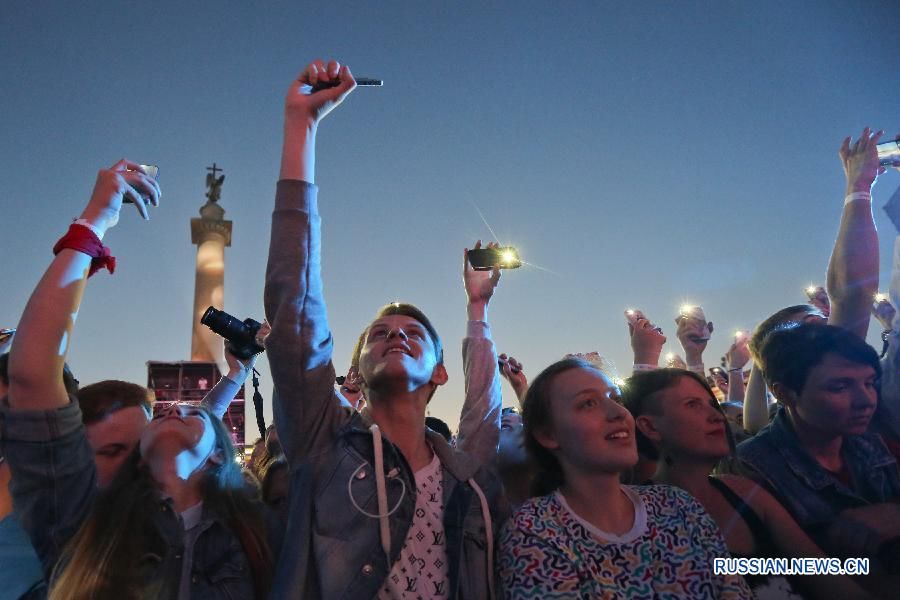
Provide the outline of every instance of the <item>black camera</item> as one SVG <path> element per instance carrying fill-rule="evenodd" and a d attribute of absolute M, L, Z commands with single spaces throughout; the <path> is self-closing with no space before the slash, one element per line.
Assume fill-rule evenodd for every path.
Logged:
<path fill-rule="evenodd" d="M 210 306 L 205 311 L 200 321 L 204 325 L 208 327 L 215 333 L 227 340 L 226 349 L 235 356 L 241 359 L 247 359 L 254 355 L 264 351 L 264 348 L 257 343 L 255 337 L 262 326 L 262 324 L 250 318 L 241 321 L 229 314 Z"/>

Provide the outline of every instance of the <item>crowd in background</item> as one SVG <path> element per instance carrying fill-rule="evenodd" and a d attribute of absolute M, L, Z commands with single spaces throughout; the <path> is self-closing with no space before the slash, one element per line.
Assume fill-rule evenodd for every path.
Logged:
<path fill-rule="evenodd" d="M 865 129 L 838 149 L 847 183 L 837 237 L 828 262 L 826 287 L 808 289 L 808 301 L 780 309 L 751 331 L 735 333 L 723 358 L 704 355 L 716 328 L 700 306 L 684 306 L 673 326 L 684 355 L 661 357 L 666 329 L 637 307 L 625 311 L 621 338 L 598 340 L 598 353 L 559 348 L 560 360 L 527 377 L 516 351 L 493 339 L 487 311 L 501 281 L 501 265 L 476 270 L 464 250 L 462 273 L 468 329 L 462 343 L 465 401 L 457 424 L 426 417 L 427 406 L 448 378 L 442 339 L 422 308 L 398 301 L 384 305 L 356 341 L 345 375 L 337 376 L 322 281 L 322 224 L 315 181 L 315 146 L 319 122 L 355 90 L 355 80 L 346 65 L 315 61 L 290 85 L 285 106 L 284 142 L 264 291 L 266 324 L 255 337 L 269 359 L 274 385 L 274 419 L 242 468 L 221 417 L 257 360 L 228 356 L 229 370 L 200 404 L 157 404 L 147 388 L 113 379 L 81 387 L 65 364 L 88 277 L 116 265 L 102 240 L 130 202 L 145 219 L 162 198 L 159 184 L 141 165 L 125 160 L 101 171 L 85 210 L 54 247 L 55 257 L 30 297 L 7 353 L 0 355 L 0 567 L 11 598 L 734 598 L 897 598 L 900 588 L 900 324 L 894 325 L 900 293 L 900 236 L 896 239 L 890 295 L 879 295 L 878 235 L 873 222 L 872 188 L 885 169 L 875 148 L 884 132 Z M 715 569 L 715 559 L 807 558 L 868 559 L 868 573 L 794 575 Z M 632 374 L 623 380 L 609 370 L 602 352 L 625 342 L 633 349 Z M 883 347 L 876 350 L 864 342 L 872 315 L 884 327 Z M 900 207 L 888 206 L 888 214 L 900 233 Z M 503 409 L 502 379 L 516 398 Z"/>

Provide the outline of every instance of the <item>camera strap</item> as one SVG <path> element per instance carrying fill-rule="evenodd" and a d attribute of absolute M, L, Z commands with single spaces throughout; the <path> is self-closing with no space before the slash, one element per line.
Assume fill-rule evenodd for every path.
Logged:
<path fill-rule="evenodd" d="M 109 248 L 103 245 L 100 239 L 90 228 L 80 224 L 73 223 L 65 235 L 53 246 L 53 252 L 55 256 L 64 249 L 72 249 L 92 257 L 88 278 L 104 267 L 112 274 L 115 270 L 116 260 L 111 254 Z"/>

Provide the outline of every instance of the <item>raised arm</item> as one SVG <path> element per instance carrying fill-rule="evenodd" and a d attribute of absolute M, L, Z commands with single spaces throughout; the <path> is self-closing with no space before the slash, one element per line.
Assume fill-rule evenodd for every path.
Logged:
<path fill-rule="evenodd" d="M 754 361 L 744 395 L 743 408 L 743 429 L 753 435 L 769 424 L 767 387 L 762 372 Z"/>
<path fill-rule="evenodd" d="M 750 354 L 748 346 L 748 336 L 742 332 L 740 332 L 735 336 L 735 340 L 725 355 L 726 365 L 728 372 L 728 386 L 727 401 L 744 403 L 745 389 L 743 378 L 743 370 L 745 366 L 750 359 Z"/>
<path fill-rule="evenodd" d="M 662 349 L 667 340 L 661 328 L 649 321 L 641 311 L 634 309 L 630 309 L 625 313 L 633 355 L 633 372 L 657 369 Z"/>
<path fill-rule="evenodd" d="M 332 61 L 326 65 L 318 61 L 310 64 L 290 87 L 285 104 L 284 138 L 280 180 L 277 187 L 265 284 L 265 311 L 272 330 L 267 340 L 267 350 L 275 388 L 273 399 L 276 426 L 289 463 L 294 466 L 317 448 L 330 442 L 345 413 L 340 409 L 334 390 L 333 343 L 327 317 L 321 277 L 321 226 L 314 183 L 315 142 L 319 121 L 341 102 L 355 88 L 355 82 L 348 68 Z M 333 87 L 313 91 L 318 84 L 337 84 Z"/>
<path fill-rule="evenodd" d="M 498 358 L 498 363 L 501 375 L 509 382 L 516 396 L 518 408 L 522 409 L 525 396 L 528 389 L 528 380 L 521 363 L 514 357 L 501 352 Z"/>
<path fill-rule="evenodd" d="M 687 369 L 697 373 L 705 378 L 705 368 L 703 360 L 703 354 L 708 344 L 711 335 L 714 329 L 712 322 L 707 322 L 705 317 L 683 314 L 675 319 L 677 327 L 676 335 L 684 351 Z"/>
<path fill-rule="evenodd" d="M 203 398 L 201 404 L 205 406 L 214 414 L 221 419 L 226 412 L 230 404 L 247 378 L 253 370 L 259 354 L 254 355 L 247 359 L 240 359 L 226 349 L 225 357 L 229 370 Z M 257 341 L 261 346 L 260 338 L 265 336 L 256 335 Z M 266 323 L 266 335 L 270 329 Z"/>
<path fill-rule="evenodd" d="M 879 249 L 871 202 L 871 190 L 878 176 L 885 171 L 879 164 L 876 147 L 882 132 L 873 132 L 867 127 L 859 139 L 851 145 L 849 137 L 845 138 L 839 151 L 847 182 L 845 202 L 835 245 L 829 262 L 827 276 L 827 291 L 831 301 L 831 312 L 828 323 L 850 330 L 865 340 L 868 329 L 871 305 L 879 284 Z"/>
<path fill-rule="evenodd" d="M 463 342 L 463 362 L 465 386 L 465 398 L 458 429 L 457 448 L 471 455 L 483 464 L 491 464 L 496 457 L 499 439 L 502 403 L 498 358 L 491 336 L 488 321 L 488 306 L 501 277 L 499 267 L 489 271 L 475 271 L 469 263 L 466 249 L 464 253 L 463 282 L 467 298 L 467 334 Z M 481 247 L 480 239 L 475 246 L 476 250 Z M 496 247 L 492 242 L 488 247 Z"/>
<path fill-rule="evenodd" d="M 75 245 L 100 245 L 81 241 L 76 243 L 58 245 L 59 250 L 29 299 L 19 324 L 9 363 L 9 405 L 15 409 L 48 410 L 64 407 L 69 402 L 62 375 L 86 281 L 91 271 L 93 256 L 71 248 Z M 78 238 L 67 235 L 73 241 L 83 240 L 90 231 L 101 239 L 107 230 L 116 224 L 124 197 L 134 202 L 143 218 L 150 219 L 144 196 L 154 205 L 158 204 L 160 191 L 156 182 L 142 171 L 140 165 L 122 160 L 112 167 L 99 172 L 92 196 L 79 221 L 71 229 Z"/>
<path fill-rule="evenodd" d="M 110 169 L 100 171 L 91 199 L 81 218 L 55 246 L 56 255 L 27 303 L 10 356 L 8 406 L 2 407 L 3 446 L 12 474 L 11 490 L 18 513 L 44 568 L 45 576 L 49 577 L 63 549 L 81 525 L 96 493 L 96 470 L 93 452 L 86 438 L 78 404 L 70 402 L 63 383 L 63 365 L 69 348 L 87 277 L 103 263 L 113 271 L 114 266 L 98 238 L 117 222 L 123 199 L 127 197 L 136 203 L 142 217 L 149 218 L 144 198 L 154 205 L 158 204 L 160 194 L 157 183 L 142 173 L 140 165 L 122 160 Z"/>

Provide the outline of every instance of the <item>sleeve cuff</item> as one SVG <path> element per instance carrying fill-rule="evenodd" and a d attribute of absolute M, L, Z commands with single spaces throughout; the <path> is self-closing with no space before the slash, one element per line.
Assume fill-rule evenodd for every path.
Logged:
<path fill-rule="evenodd" d="M 0 430 L 4 439 L 21 442 L 49 442 L 66 436 L 82 427 L 82 414 L 76 398 L 70 394 L 70 404 L 57 409 L 47 410 L 12 409 L 8 405 L 7 398 L 3 399 L 0 408 Z"/>
<path fill-rule="evenodd" d="M 491 340 L 491 333 L 489 324 L 487 322 L 479 320 L 468 320 L 467 325 L 466 338 L 484 339 Z"/>
<path fill-rule="evenodd" d="M 297 210 L 313 214 L 318 214 L 317 199 L 317 195 L 318 187 L 314 184 L 298 180 L 280 180 L 277 184 L 276 191 L 275 210 Z"/>

